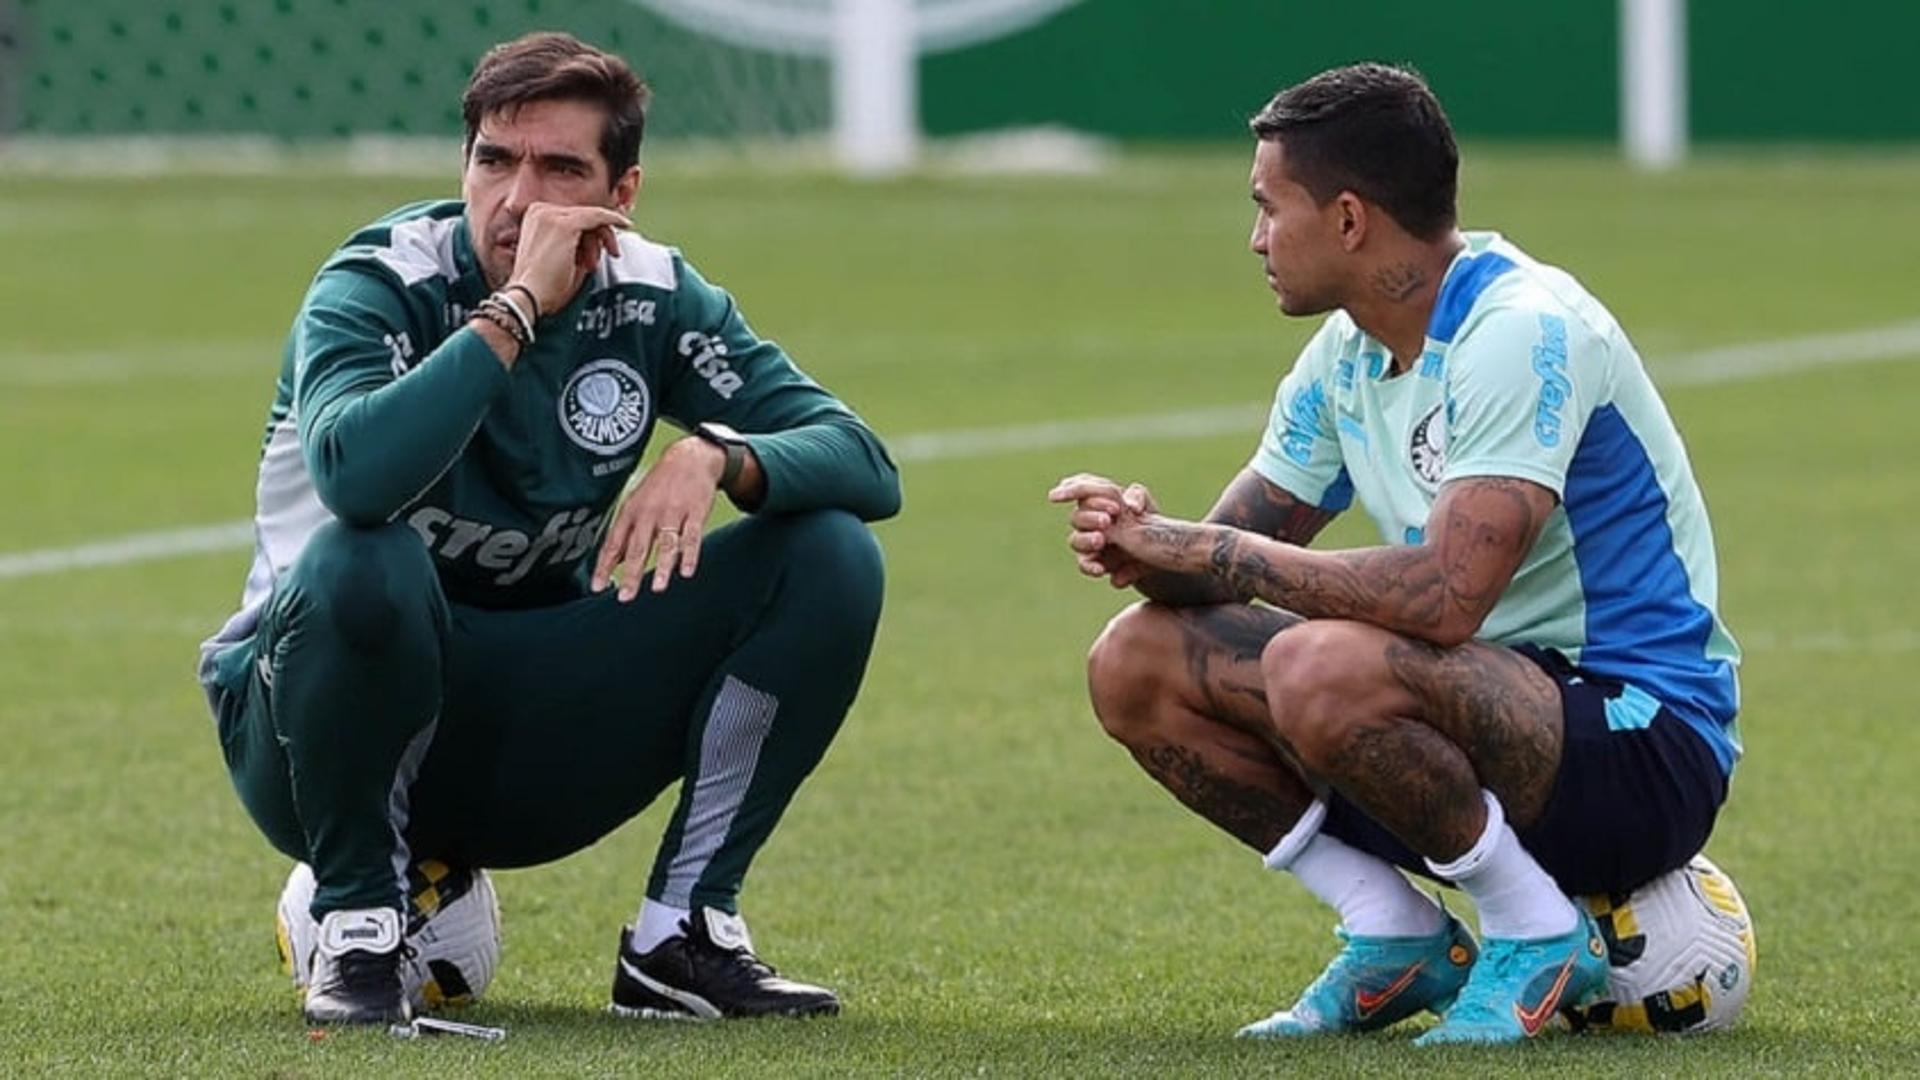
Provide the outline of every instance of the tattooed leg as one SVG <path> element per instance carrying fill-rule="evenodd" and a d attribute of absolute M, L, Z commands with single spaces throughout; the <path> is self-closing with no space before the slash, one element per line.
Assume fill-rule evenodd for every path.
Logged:
<path fill-rule="evenodd" d="M 1258 852 L 1271 851 L 1314 798 L 1288 748 L 1273 733 L 1260 666 L 1261 652 L 1275 635 L 1300 622 L 1296 615 L 1268 608 L 1238 605 L 1174 608 L 1137 603 L 1114 619 L 1094 646 L 1089 659 L 1089 684 L 1095 710 L 1107 732 L 1124 745 L 1143 768 L 1186 806 Z"/>
<path fill-rule="evenodd" d="M 1269 643 L 1261 657 L 1274 728 L 1296 749 L 1305 765 L 1417 851 L 1436 861 L 1450 861 L 1467 851 L 1486 826 L 1480 788 L 1493 790 L 1516 825 L 1530 824 L 1542 812 L 1558 769 L 1563 731 L 1559 689 L 1535 665 L 1510 650 L 1475 642 L 1447 650 L 1365 624 L 1340 620 L 1315 620 Z"/>

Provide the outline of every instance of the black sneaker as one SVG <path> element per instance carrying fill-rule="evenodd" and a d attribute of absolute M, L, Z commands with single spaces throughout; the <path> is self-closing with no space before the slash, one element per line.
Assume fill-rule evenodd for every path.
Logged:
<path fill-rule="evenodd" d="M 682 925 L 683 934 L 666 939 L 645 954 L 633 950 L 631 928 L 622 928 L 618 961 L 612 991 L 612 1012 L 627 1017 L 706 1020 L 727 1017 L 837 1015 L 841 1003 L 832 990 L 784 979 L 755 955 L 743 919 L 712 908 L 699 908 Z"/>
<path fill-rule="evenodd" d="M 383 908 L 331 912 L 322 921 L 316 941 L 304 1010 L 308 1022 L 327 1024 L 405 1023 L 411 1019 L 411 1009 L 404 991 L 400 970 L 402 944 L 400 911 Z"/>

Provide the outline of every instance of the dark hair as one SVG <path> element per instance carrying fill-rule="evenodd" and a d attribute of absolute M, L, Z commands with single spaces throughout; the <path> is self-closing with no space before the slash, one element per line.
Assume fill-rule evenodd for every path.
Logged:
<path fill-rule="evenodd" d="M 1281 91 L 1249 122 L 1256 139 L 1279 141 L 1284 148 L 1286 171 L 1322 205 L 1346 189 L 1382 207 L 1402 228 L 1423 239 L 1434 239 L 1455 225 L 1459 151 L 1442 107 L 1419 74 L 1411 69 L 1375 63 L 1362 63 L 1329 70 Z"/>
<path fill-rule="evenodd" d="M 539 100 L 576 100 L 603 106 L 607 114 L 598 148 L 610 168 L 610 182 L 638 162 L 650 92 L 643 80 L 619 57 L 583 43 L 567 33 L 537 32 L 494 46 L 477 63 L 462 100 L 466 150 L 470 152 L 483 118 Z"/>

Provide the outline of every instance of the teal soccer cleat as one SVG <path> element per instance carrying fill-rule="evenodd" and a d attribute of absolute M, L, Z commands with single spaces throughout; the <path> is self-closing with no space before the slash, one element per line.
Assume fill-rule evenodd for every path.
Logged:
<path fill-rule="evenodd" d="M 1335 931 L 1346 944 L 1320 976 L 1301 995 L 1292 1008 L 1241 1028 L 1239 1038 L 1281 1039 L 1329 1033 L 1370 1031 L 1383 1028 L 1422 1010 L 1443 1011 L 1468 980 L 1477 952 L 1472 935 L 1450 913 L 1442 930 L 1430 936 L 1386 937 L 1353 935 L 1342 929 Z"/>
<path fill-rule="evenodd" d="M 1446 1011 L 1441 1023 L 1415 1040 L 1415 1046 L 1518 1043 L 1543 1031 L 1560 1008 L 1577 1004 L 1606 987 L 1608 971 L 1607 949 L 1592 918 L 1581 909 L 1578 924 L 1566 934 L 1554 938 L 1526 940 L 1488 938 L 1483 955 L 1453 1007 Z"/>

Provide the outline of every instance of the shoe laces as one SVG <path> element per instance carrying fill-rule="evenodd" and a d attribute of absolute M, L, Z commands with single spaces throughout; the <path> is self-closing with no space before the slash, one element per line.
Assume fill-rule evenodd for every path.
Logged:
<path fill-rule="evenodd" d="M 1522 950 L 1516 943 L 1491 938 L 1485 944 L 1471 978 L 1446 1018 L 1449 1022 L 1458 1021 L 1477 1023 L 1503 1020 L 1505 1015 L 1506 996 L 1516 975 L 1520 973 Z"/>
<path fill-rule="evenodd" d="M 680 924 L 683 935 L 690 944 L 697 940 L 707 950 L 727 958 L 737 965 L 745 969 L 748 974 L 756 978 L 777 976 L 776 970 L 756 955 L 748 945 L 725 946 L 718 942 L 708 933 L 696 934 L 691 920 L 683 920 Z"/>
<path fill-rule="evenodd" d="M 1308 1002 L 1328 987 L 1337 986 L 1348 976 L 1349 969 L 1362 968 L 1366 963 L 1360 954 L 1352 935 L 1343 927 L 1336 927 L 1334 933 L 1342 943 L 1342 947 L 1327 967 L 1301 993 L 1296 1005 Z"/>
<path fill-rule="evenodd" d="M 728 957 L 755 978 L 769 978 L 778 974 L 773 967 L 761 959 L 746 946 L 724 947 L 709 941 L 714 950 Z"/>

